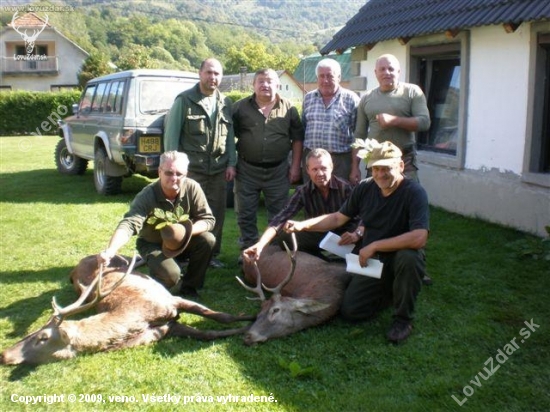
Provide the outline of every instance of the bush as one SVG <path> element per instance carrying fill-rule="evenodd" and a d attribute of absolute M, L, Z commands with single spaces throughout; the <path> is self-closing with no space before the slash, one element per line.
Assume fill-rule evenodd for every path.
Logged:
<path fill-rule="evenodd" d="M 56 120 L 72 114 L 72 105 L 78 102 L 80 97 L 80 91 L 44 92 L 18 91 L 0 92 L 0 111 L 3 115 L 0 119 L 0 135 L 4 136 L 28 134 L 43 135 L 55 135 L 57 128 Z"/>

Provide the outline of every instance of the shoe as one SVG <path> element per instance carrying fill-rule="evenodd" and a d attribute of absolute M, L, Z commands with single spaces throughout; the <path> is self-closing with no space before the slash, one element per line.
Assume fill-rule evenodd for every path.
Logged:
<path fill-rule="evenodd" d="M 201 297 L 200 296 L 195 288 L 188 286 L 184 286 L 179 290 L 179 295 L 185 298 L 197 299 Z"/>
<path fill-rule="evenodd" d="M 407 339 L 410 335 L 412 331 L 412 323 L 405 321 L 395 319 L 390 329 L 387 334 L 387 339 L 393 343 L 397 344 Z"/>
<path fill-rule="evenodd" d="M 433 282 L 432 278 L 427 275 L 425 275 L 422 280 L 422 284 L 426 286 L 430 286 L 434 283 Z"/>
<path fill-rule="evenodd" d="M 224 268 L 225 266 L 222 262 L 215 258 L 212 258 L 210 261 L 209 266 L 213 268 Z"/>

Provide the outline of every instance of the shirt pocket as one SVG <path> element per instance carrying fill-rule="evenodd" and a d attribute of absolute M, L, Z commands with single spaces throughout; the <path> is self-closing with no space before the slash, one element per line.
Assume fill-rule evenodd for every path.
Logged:
<path fill-rule="evenodd" d="M 334 113 L 334 127 L 342 132 L 347 134 L 350 130 L 352 126 L 351 123 L 352 113 L 348 111 L 344 110 L 344 108 L 338 108 Z"/>
<path fill-rule="evenodd" d="M 206 115 L 187 115 L 186 121 L 188 129 L 190 135 L 202 135 L 206 134 Z"/>

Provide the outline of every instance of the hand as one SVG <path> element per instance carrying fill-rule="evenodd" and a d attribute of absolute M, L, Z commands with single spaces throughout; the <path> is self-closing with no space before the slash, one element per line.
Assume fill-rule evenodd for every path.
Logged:
<path fill-rule="evenodd" d="M 352 166 L 352 169 L 349 176 L 349 182 L 353 185 L 355 185 L 359 183 L 361 178 L 361 173 L 358 166 L 357 168 L 356 168 Z"/>
<path fill-rule="evenodd" d="M 346 232 L 341 235 L 340 241 L 337 243 L 340 245 L 345 245 L 354 244 L 358 242 L 361 238 L 356 232 Z"/>
<path fill-rule="evenodd" d="M 111 259 L 115 256 L 113 255 L 115 254 L 108 250 L 102 250 L 97 256 L 98 267 L 99 266 L 103 265 L 105 266 L 109 266 Z"/>
<path fill-rule="evenodd" d="M 231 166 L 227 168 L 225 172 L 225 180 L 229 182 L 230 181 L 231 181 L 235 178 L 236 174 L 236 168 Z"/>
<path fill-rule="evenodd" d="M 290 233 L 299 232 L 303 230 L 303 227 L 302 222 L 295 221 L 291 220 L 288 220 L 285 224 L 283 228 L 283 229 L 286 233 Z"/>
<path fill-rule="evenodd" d="M 397 117 L 386 113 L 381 113 L 376 115 L 376 118 L 382 129 L 384 129 L 388 128 L 392 126 L 392 123 L 395 119 Z"/>
<path fill-rule="evenodd" d="M 376 251 L 373 245 L 374 242 L 360 249 L 359 254 L 359 263 L 361 267 L 365 267 L 369 265 L 367 265 L 367 260 L 371 258 L 375 255 Z"/>
<path fill-rule="evenodd" d="M 299 164 L 298 166 L 294 167 L 291 166 L 289 170 L 289 180 L 291 184 L 293 184 L 297 182 L 301 179 L 301 169 Z"/>
<path fill-rule="evenodd" d="M 259 244 L 256 244 L 246 249 L 242 252 L 243 258 L 245 260 L 250 263 L 252 263 L 259 260 L 261 253 L 263 249 Z"/>

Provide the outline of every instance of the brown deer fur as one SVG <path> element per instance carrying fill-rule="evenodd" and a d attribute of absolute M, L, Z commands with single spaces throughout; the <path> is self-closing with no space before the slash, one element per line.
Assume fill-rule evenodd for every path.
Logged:
<path fill-rule="evenodd" d="M 350 275 L 346 273 L 344 263 L 330 263 L 312 255 L 300 251 L 294 252 L 296 264 L 294 272 L 289 282 L 284 285 L 280 291 L 273 294 L 269 300 L 263 299 L 261 310 L 253 324 L 245 335 L 244 341 L 248 345 L 279 337 L 286 336 L 303 329 L 318 325 L 334 317 L 339 310 L 345 288 L 350 279 Z M 258 268 L 261 275 L 261 283 L 267 288 L 275 288 L 283 282 L 291 270 L 291 261 L 290 254 L 276 246 L 269 246 L 262 253 L 258 263 Z M 256 271 L 253 264 L 244 259 L 243 270 L 247 282 L 252 285 L 256 285 Z"/>
<path fill-rule="evenodd" d="M 70 321 L 55 313 L 46 325 L 38 331 L 29 335 L 1 354 L 0 363 L 13 365 L 22 363 L 37 364 L 72 358 L 83 352 L 96 352 L 149 344 L 169 336 L 185 336 L 208 340 L 232 335 L 244 332 L 247 327 L 216 331 L 202 331 L 177 322 L 179 312 L 189 312 L 224 323 L 247 320 L 252 320 L 255 316 L 235 316 L 221 312 L 217 312 L 195 302 L 171 295 L 165 288 L 151 278 L 136 271 L 129 273 L 124 277 L 129 268 L 126 259 L 115 258 L 109 267 L 103 271 L 103 284 L 100 292 L 108 291 L 123 277 L 123 281 L 96 305 L 97 314 L 80 320 Z M 76 289 L 80 293 L 79 283 L 85 287 L 90 285 L 99 273 L 96 255 L 83 258 L 69 276 Z"/>

